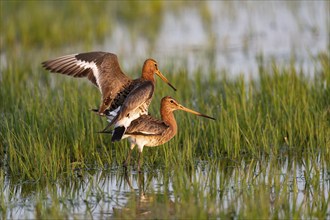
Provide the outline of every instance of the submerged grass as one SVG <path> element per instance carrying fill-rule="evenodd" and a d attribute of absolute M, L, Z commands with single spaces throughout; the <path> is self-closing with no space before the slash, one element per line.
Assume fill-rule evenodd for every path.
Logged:
<path fill-rule="evenodd" d="M 224 159 L 218 161 L 208 162 L 201 162 L 196 166 L 173 166 L 169 168 L 142 173 L 126 172 L 119 168 L 115 171 L 92 169 L 88 171 L 84 171 L 78 176 L 54 182 L 26 182 L 22 184 L 11 184 L 5 190 L 12 191 L 6 201 L 9 207 L 3 210 L 11 210 L 17 212 L 18 216 L 24 217 L 14 204 L 18 203 L 21 207 L 28 206 L 30 211 L 26 218 L 36 217 L 45 218 L 88 218 L 93 217 L 122 219 L 143 218 L 196 218 L 200 219 L 221 217 L 226 218 L 278 218 L 282 219 L 293 218 L 306 218 L 310 217 L 322 219 L 327 218 L 329 201 L 328 192 L 323 178 L 318 178 L 322 172 L 316 167 L 322 164 L 308 165 L 305 160 L 295 162 L 289 158 L 275 158 L 259 160 L 247 160 L 240 162 Z M 302 171 L 309 169 L 314 180 L 309 182 L 307 173 Z"/>

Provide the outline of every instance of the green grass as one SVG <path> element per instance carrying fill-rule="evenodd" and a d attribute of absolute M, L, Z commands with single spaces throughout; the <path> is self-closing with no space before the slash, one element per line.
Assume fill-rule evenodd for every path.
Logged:
<path fill-rule="evenodd" d="M 127 141 L 114 144 L 110 142 L 110 136 L 95 133 L 105 127 L 106 121 L 88 110 L 100 104 L 100 92 L 85 79 L 75 79 L 43 70 L 40 63 L 64 50 L 63 46 L 72 45 L 87 50 L 111 32 L 114 22 L 113 11 L 121 24 L 131 25 L 132 41 L 144 28 L 134 20 L 145 12 L 154 17 L 145 36 L 152 43 L 159 30 L 164 3 L 156 1 L 151 4 L 139 3 L 136 10 L 124 10 L 132 4 L 126 1 L 124 6 L 115 2 L 105 6 L 99 2 L 91 5 L 85 2 L 55 3 L 1 1 L 1 27 L 0 104 L 0 214 L 3 219 L 15 217 L 23 209 L 27 212 L 19 217 L 34 218 L 193 218 L 203 219 L 220 217 L 225 218 L 264 219 L 275 218 L 329 218 L 330 116 L 330 71 L 328 51 L 313 60 L 319 68 L 313 77 L 293 65 L 284 67 L 274 62 L 270 65 L 263 64 L 261 59 L 257 78 L 246 82 L 243 76 L 230 77 L 230 73 L 211 70 L 207 72 L 197 70 L 190 76 L 184 67 L 177 72 L 166 76 L 179 91 L 175 92 L 157 78 L 156 92 L 149 112 L 159 118 L 160 99 L 169 94 L 185 106 L 215 117 L 214 121 L 177 111 L 175 115 L 180 132 L 169 142 L 156 148 L 145 148 L 143 154 L 143 175 L 137 175 L 135 169 L 129 168 L 128 174 L 135 190 L 131 190 L 128 182 L 120 165 L 129 150 Z M 167 73 L 173 72 L 172 66 L 163 66 L 159 60 L 162 72 Z M 134 71 L 128 69 L 127 73 L 138 73 L 142 65 L 137 63 Z M 202 7 L 201 11 L 207 20 L 207 9 Z M 147 202 L 143 202 L 139 196 L 144 192 Z M 137 154 L 135 150 L 132 159 L 136 166 Z M 113 206 L 118 209 L 112 216 Z M 82 16 L 87 22 L 80 23 Z M 93 16 L 95 11 L 101 16 Z M 86 31 L 82 38 L 82 29 Z"/>
<path fill-rule="evenodd" d="M 216 122 L 182 112 L 175 112 L 179 128 L 179 134 L 165 145 L 155 148 L 144 148 L 144 171 L 152 173 L 163 173 L 165 181 L 172 183 L 174 196 L 177 200 L 175 204 L 176 216 L 184 218 L 196 216 L 203 218 L 220 216 L 257 217 L 299 218 L 304 217 L 325 217 L 328 211 L 327 204 L 329 198 L 324 188 L 327 180 L 330 157 L 330 125 L 329 98 L 330 69 L 326 61 L 328 57 L 320 56 L 317 61 L 322 64 L 322 69 L 313 77 L 309 77 L 293 67 L 285 68 L 279 67 L 274 63 L 271 67 L 261 66 L 258 79 L 246 83 L 241 76 L 230 80 L 225 75 L 218 75 L 214 72 L 207 73 L 197 72 L 191 78 L 183 69 L 174 75 L 168 75 L 169 80 L 179 89 L 175 93 L 157 78 L 157 90 L 150 111 L 159 118 L 159 103 L 162 96 L 171 95 L 188 107 L 216 117 Z M 128 151 L 128 145 L 125 140 L 117 144 L 110 143 L 110 136 L 95 133 L 105 126 L 105 119 L 100 118 L 88 110 L 99 105 L 99 91 L 86 80 L 79 80 L 45 71 L 33 61 L 27 58 L 3 69 L 1 81 L 1 113 L 0 134 L 2 150 L 1 154 L 7 157 L 6 161 L 2 161 L 2 180 L 8 175 L 13 186 L 29 181 L 35 184 L 41 195 L 37 196 L 36 217 L 58 217 L 59 211 L 65 216 L 71 211 L 61 208 L 68 200 L 68 195 L 57 196 L 45 191 L 41 185 L 52 188 L 51 184 L 77 177 L 77 171 L 89 174 L 89 169 L 95 167 L 102 169 L 117 169 Z M 297 184 L 298 177 L 296 170 L 302 167 L 307 200 L 311 203 L 315 200 L 320 203 L 303 208 L 304 203 L 296 202 L 300 190 Z M 50 206 L 43 203 L 41 198 L 49 196 L 56 202 Z M 6 199 L 2 196 L 1 208 L 7 210 Z M 201 172 L 202 164 L 206 164 L 205 173 Z M 271 195 L 275 197 L 272 202 L 266 202 Z M 284 169 L 283 161 L 290 164 Z M 137 155 L 134 151 L 133 157 L 136 161 Z M 177 167 L 172 171 L 168 170 L 173 166 Z M 167 213 L 158 213 L 161 217 Z M 252 198 L 255 202 L 247 203 Z"/>
<path fill-rule="evenodd" d="M 5 0 L 0 2 L 1 15 L 0 26 L 1 33 L 7 33 L 0 36 L 0 50 L 10 54 L 16 52 L 12 50 L 41 48 L 44 50 L 53 50 L 58 47 L 70 47 L 77 44 L 82 45 L 86 50 L 91 49 L 91 45 L 99 44 L 105 40 L 112 32 L 118 23 L 127 26 L 130 33 L 132 43 L 134 43 L 139 35 L 143 34 L 151 44 L 155 40 L 160 29 L 162 20 L 162 16 L 165 6 L 162 1 L 154 1 L 150 2 L 140 1 L 115 1 L 107 2 L 97 1 L 93 2 L 85 1 L 78 2 L 74 1 L 59 2 L 53 1 L 27 1 L 23 3 L 20 1 L 9 1 Z M 143 21 L 135 19 L 138 17 L 145 19 Z M 148 26 L 144 26 L 144 22 L 148 22 Z"/>

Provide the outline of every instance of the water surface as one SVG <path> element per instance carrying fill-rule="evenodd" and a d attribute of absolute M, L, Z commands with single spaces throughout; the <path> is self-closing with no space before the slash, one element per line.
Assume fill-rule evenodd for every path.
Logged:
<path fill-rule="evenodd" d="M 9 179 L 5 180 L 4 193 L 5 201 L 8 201 L 8 208 L 5 217 L 14 219 L 29 218 L 35 218 L 40 207 L 51 209 L 55 207 L 60 207 L 60 211 L 70 218 L 111 218 L 120 217 L 159 218 L 180 216 L 181 206 L 193 209 L 200 208 L 199 212 L 205 212 L 210 217 L 225 215 L 237 216 L 258 210 L 257 203 L 265 204 L 259 209 L 267 209 L 271 216 L 277 216 L 281 218 L 288 217 L 288 213 L 294 213 L 300 210 L 301 217 L 307 217 L 320 210 L 320 205 L 329 205 L 324 209 L 329 217 L 330 211 L 329 203 L 330 177 L 324 162 L 320 161 L 309 163 L 303 159 L 299 162 L 288 158 L 264 160 L 251 160 L 233 161 L 223 158 L 222 160 L 211 162 L 200 162 L 194 167 L 178 168 L 159 170 L 146 170 L 140 174 L 130 167 L 127 171 L 121 167 L 115 167 L 110 170 L 106 169 L 91 168 L 86 170 L 76 170 L 76 176 L 71 178 L 60 180 L 53 183 L 32 182 L 14 183 Z M 197 204 L 186 205 L 190 199 L 198 199 Z M 250 198 L 255 200 L 255 205 L 251 204 Z"/>

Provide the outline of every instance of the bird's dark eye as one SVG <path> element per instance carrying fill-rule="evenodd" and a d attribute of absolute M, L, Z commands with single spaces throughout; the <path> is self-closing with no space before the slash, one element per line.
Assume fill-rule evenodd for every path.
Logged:
<path fill-rule="evenodd" d="M 172 100 L 170 100 L 170 103 L 174 103 L 174 101 Z"/>
<path fill-rule="evenodd" d="M 157 66 L 156 62 L 155 64 L 154 64 L 156 68 Z"/>

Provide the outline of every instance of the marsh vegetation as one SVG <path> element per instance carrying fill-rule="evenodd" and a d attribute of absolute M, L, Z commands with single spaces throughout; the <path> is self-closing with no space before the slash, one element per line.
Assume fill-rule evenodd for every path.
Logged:
<path fill-rule="evenodd" d="M 94 3 L 84 2 L 15 2 L 1 1 L 0 70 L 0 210 L 1 218 L 199 218 L 313 218 L 325 219 L 330 217 L 330 85 L 329 44 L 320 42 L 305 56 L 296 55 L 297 48 L 290 54 L 280 58 L 252 50 L 242 41 L 242 50 L 257 64 L 246 71 L 233 72 L 235 68 L 218 68 L 220 53 L 224 52 L 228 59 L 236 59 L 229 46 L 212 35 L 215 21 L 209 3 L 201 4 L 167 3 L 159 1 L 133 3 L 129 2 Z M 170 94 L 186 106 L 215 117 L 217 122 L 210 121 L 180 112 L 175 113 L 179 129 L 178 135 L 168 143 L 156 148 L 144 148 L 143 174 L 136 173 L 136 166 L 131 166 L 126 171 L 120 166 L 129 149 L 127 141 L 114 144 L 110 142 L 110 136 L 95 133 L 105 127 L 106 120 L 89 111 L 100 103 L 99 91 L 86 80 L 75 79 L 43 70 L 40 64 L 44 60 L 69 53 L 82 52 L 88 50 L 103 50 L 118 53 L 122 67 L 132 78 L 138 77 L 142 63 L 147 55 L 157 59 L 162 71 L 178 90 L 174 92 L 158 80 L 155 96 L 149 112 L 159 118 L 159 106 L 161 97 Z M 178 15 L 189 7 L 199 15 L 208 38 L 204 51 L 199 48 L 179 49 L 188 54 L 184 61 L 176 63 L 181 58 L 181 51 L 167 59 L 166 48 L 174 44 L 160 46 L 158 39 L 164 30 L 162 26 L 169 14 Z M 321 41 L 323 34 L 330 32 L 316 20 L 306 24 Z M 120 27 L 129 36 L 127 45 L 111 41 Z M 220 9 L 234 16 L 237 9 L 235 3 L 223 2 Z M 288 11 L 306 7 L 283 3 Z M 248 42 L 252 41 L 254 31 L 246 34 Z M 296 22 L 303 27 L 305 20 L 298 17 Z M 329 10 L 329 3 L 321 2 L 325 8 Z M 194 62 L 201 65 L 192 68 L 190 64 Z M 319 4 L 313 4 L 310 14 Z M 133 152 L 132 159 L 137 157 L 137 152 Z M 256 7 L 248 4 L 247 8 Z"/>

